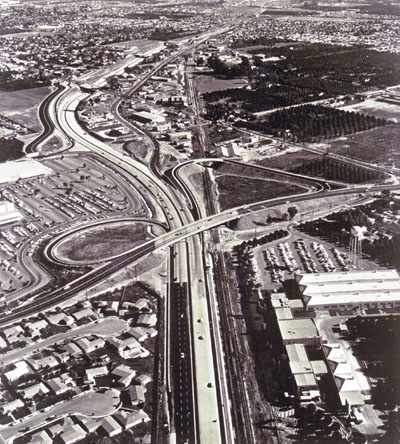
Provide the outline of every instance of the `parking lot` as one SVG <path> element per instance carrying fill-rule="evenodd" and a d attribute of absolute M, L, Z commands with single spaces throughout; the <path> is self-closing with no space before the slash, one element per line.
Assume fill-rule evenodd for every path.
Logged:
<path fill-rule="evenodd" d="M 255 262 L 262 287 L 270 289 L 279 288 L 284 280 L 292 278 L 295 273 L 300 273 L 305 272 L 310 273 L 340 271 L 348 271 L 350 268 L 350 262 L 349 253 L 342 249 L 322 241 L 317 238 L 312 238 L 296 231 L 291 234 L 288 238 L 279 240 L 254 249 L 255 258 Z"/>
<path fill-rule="evenodd" d="M 20 179 L 14 183 L 0 185 L 0 202 L 13 202 L 15 209 L 24 217 L 18 221 L 2 225 L 0 237 L 0 301 L 5 302 L 8 296 L 28 285 L 30 280 L 21 258 L 23 253 L 31 257 L 39 244 L 45 240 L 49 233 L 56 231 L 62 226 L 69 226 L 83 220 L 100 219 L 118 214 L 130 214 L 134 216 L 146 216 L 146 211 L 138 197 L 134 195 L 122 176 L 98 163 L 92 158 L 75 155 L 50 159 L 43 162 L 53 172 L 48 175 L 42 175 L 27 179 Z"/>

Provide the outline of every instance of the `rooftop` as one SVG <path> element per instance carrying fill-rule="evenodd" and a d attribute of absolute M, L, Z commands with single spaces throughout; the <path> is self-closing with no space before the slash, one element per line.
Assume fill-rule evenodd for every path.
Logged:
<path fill-rule="evenodd" d="M 309 338 L 318 338 L 319 336 L 316 327 L 314 323 L 311 319 L 294 319 L 290 320 L 279 320 L 278 324 L 281 334 L 282 340 L 291 340 Z"/>

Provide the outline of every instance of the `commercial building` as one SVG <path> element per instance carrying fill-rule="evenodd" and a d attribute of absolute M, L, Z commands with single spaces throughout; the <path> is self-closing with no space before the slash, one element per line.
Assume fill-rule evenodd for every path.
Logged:
<path fill-rule="evenodd" d="M 277 321 L 282 341 L 284 346 L 292 344 L 301 344 L 312 347 L 316 348 L 320 348 L 320 338 L 316 327 L 312 319 L 300 319 L 279 320 Z"/>
<path fill-rule="evenodd" d="M 0 165 L 0 183 L 8 183 L 15 182 L 20 179 L 26 179 L 43 175 L 50 175 L 53 171 L 49 168 L 37 161 L 32 159 L 27 159 L 23 160 L 6 162 Z"/>
<path fill-rule="evenodd" d="M 130 114 L 130 117 L 137 121 L 144 123 L 161 122 L 165 122 L 165 117 L 160 114 L 151 113 L 146 111 L 137 111 L 139 112 L 134 112 Z"/>
<path fill-rule="evenodd" d="M 326 310 L 335 309 L 339 311 L 351 309 L 388 308 L 400 307 L 400 276 L 396 270 L 370 270 L 366 271 L 359 271 L 316 273 L 298 274 L 295 276 L 297 296 L 301 297 L 307 310 Z"/>
<path fill-rule="evenodd" d="M 20 212 L 15 209 L 14 203 L 8 202 L 0 202 L 0 225 L 1 225 L 14 222 L 22 219 L 24 217 L 23 216 Z"/>

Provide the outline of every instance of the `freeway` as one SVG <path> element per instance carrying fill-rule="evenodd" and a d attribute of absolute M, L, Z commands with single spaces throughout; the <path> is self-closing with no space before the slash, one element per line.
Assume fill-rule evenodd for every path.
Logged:
<path fill-rule="evenodd" d="M 182 196 L 180 191 L 165 185 L 164 178 L 156 172 L 154 158 L 150 168 L 114 150 L 85 132 L 76 121 L 76 110 L 79 104 L 88 94 L 82 93 L 78 87 L 72 85 L 60 95 L 55 106 L 48 111 L 51 120 L 56 122 L 67 137 L 112 163 L 114 168 L 138 179 L 149 192 L 156 195 L 164 202 L 171 231 L 122 254 L 60 288 L 43 295 L 40 300 L 17 309 L 12 313 L 1 318 L 0 325 L 5 325 L 27 315 L 41 311 L 72 297 L 102 281 L 116 272 L 141 260 L 151 252 L 173 246 L 177 256 L 169 261 L 176 262 L 175 270 L 170 264 L 172 278 L 167 302 L 169 319 L 168 363 L 176 367 L 171 376 L 173 422 L 171 431 L 178 443 L 191 442 L 207 442 L 211 437 L 217 443 L 233 442 L 233 435 L 230 429 L 230 412 L 221 347 L 221 339 L 218 334 L 219 326 L 216 299 L 211 303 L 205 276 L 204 243 L 200 233 L 256 211 L 275 206 L 330 196 L 381 191 L 385 189 L 398 189 L 400 186 L 357 187 L 351 189 L 332 190 L 319 186 L 317 192 L 268 200 L 236 208 L 206 217 L 202 217 L 193 196 Z M 172 59 L 168 58 L 138 81 L 130 91 L 136 91 L 156 72 Z M 181 340 L 181 344 L 173 344 L 173 330 Z M 191 47 L 185 47 L 172 56 L 179 56 Z M 197 217 L 192 213 L 191 209 L 197 211 Z M 188 199 L 192 208 L 187 207 Z M 118 113 L 117 103 L 114 111 Z"/>
<path fill-rule="evenodd" d="M 327 197 L 366 193 L 376 193 L 386 190 L 392 191 L 400 189 L 400 185 L 378 185 L 376 186 L 362 186 L 349 189 L 324 191 L 311 194 L 306 193 L 292 196 L 267 200 L 252 204 L 245 205 L 198 220 L 179 228 L 176 228 L 154 240 L 149 241 L 122 254 L 112 261 L 95 269 L 72 281 L 61 289 L 57 289 L 46 295 L 36 302 L 14 310 L 12 314 L 4 315 L 0 318 L 1 327 L 24 317 L 47 309 L 62 301 L 67 300 L 82 291 L 109 277 L 123 267 L 130 265 L 140 260 L 148 254 L 155 251 L 175 244 L 200 233 L 225 224 L 242 216 L 257 211 L 283 204 L 289 204 Z"/>
<path fill-rule="evenodd" d="M 183 378 L 172 386 L 174 399 L 173 408 L 182 408 L 182 394 L 187 401 L 187 393 L 192 393 L 189 403 L 185 401 L 184 414 L 186 421 L 186 425 L 175 415 L 169 415 L 175 418 L 172 431 L 180 443 L 188 437 L 191 442 L 203 441 L 210 436 L 215 436 L 215 441 L 220 442 L 220 435 L 223 435 L 224 421 L 219 420 L 219 407 L 215 385 L 215 374 L 213 354 L 214 348 L 210 345 L 199 355 L 198 348 L 190 339 L 183 353 L 189 365 L 182 367 L 190 376 L 183 385 Z M 82 146 L 112 162 L 127 173 L 140 178 L 141 182 L 146 184 L 148 189 L 158 189 L 157 194 L 166 205 L 166 210 L 171 227 L 176 229 L 184 227 L 191 221 L 191 214 L 185 207 L 185 201 L 177 190 L 172 189 L 165 189 L 164 182 L 156 172 L 154 162 L 152 162 L 153 169 L 150 174 L 147 167 L 120 153 L 116 153 L 107 146 L 85 133 L 75 120 L 75 112 L 80 101 L 87 96 L 72 86 L 70 95 L 65 95 L 59 104 L 58 113 L 59 121 L 67 135 Z M 193 327 L 193 313 L 203 313 L 207 308 L 207 304 L 203 301 L 201 307 L 195 308 L 190 302 L 198 297 L 197 293 L 191 293 L 190 282 L 191 271 L 188 259 L 191 254 L 179 245 L 179 271 L 186 270 L 185 277 L 179 278 L 184 289 L 187 281 L 186 297 L 180 292 L 179 298 L 180 310 L 189 303 L 191 307 L 184 316 L 181 324 L 181 332 L 187 332 L 190 337 Z M 119 269 L 131 262 L 120 257 L 103 270 L 99 266 L 85 283 L 72 282 L 63 288 L 67 294 L 76 284 L 90 286 L 92 278 L 95 282 L 104 278 L 103 272 L 110 273 L 111 270 Z M 137 89 L 154 73 L 172 59 L 170 58 L 146 75 L 146 77 L 135 84 L 133 90 Z M 203 393 L 200 399 L 196 397 L 200 386 L 207 387 L 207 397 Z M 176 362 L 177 356 L 169 350 L 170 362 Z M 193 376 L 199 369 L 203 369 L 201 377 Z M 152 250 L 151 245 L 149 250 L 142 250 L 137 259 L 142 255 Z M 175 57 L 185 52 L 187 48 L 183 48 Z M 188 392 L 188 381 L 192 390 Z M 204 344 L 209 344 L 208 337 Z M 62 296 L 55 294 L 56 299 Z M 210 396 L 214 399 L 209 403 Z M 209 364 L 204 367 L 204 361 Z M 182 359 L 180 353 L 178 359 Z M 180 435 L 175 434 L 179 431 Z"/>

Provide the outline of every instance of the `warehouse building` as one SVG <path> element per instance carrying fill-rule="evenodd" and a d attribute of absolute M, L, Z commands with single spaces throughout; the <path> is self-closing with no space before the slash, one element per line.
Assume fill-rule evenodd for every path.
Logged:
<path fill-rule="evenodd" d="M 370 270 L 366 271 L 358 271 L 317 273 L 297 274 L 295 277 L 296 286 L 295 291 L 296 295 L 302 299 L 307 310 L 326 310 L 335 309 L 339 311 L 358 309 L 366 309 L 375 308 L 375 309 L 400 307 L 400 276 L 396 270 Z"/>

